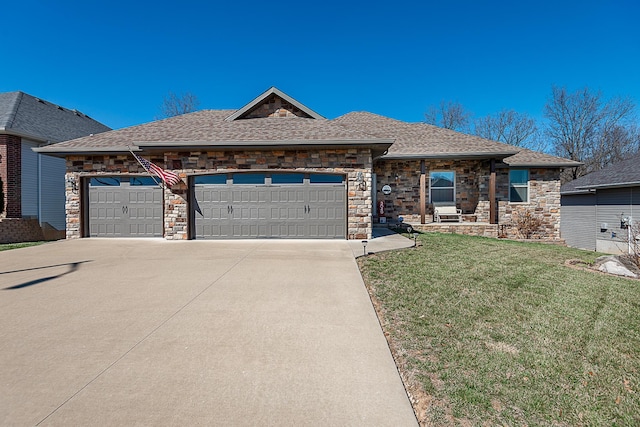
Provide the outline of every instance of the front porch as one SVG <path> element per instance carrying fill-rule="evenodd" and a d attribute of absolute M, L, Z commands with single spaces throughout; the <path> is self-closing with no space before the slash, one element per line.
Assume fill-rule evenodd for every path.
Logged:
<path fill-rule="evenodd" d="M 422 224 L 418 221 L 403 221 L 404 226 L 410 226 L 414 230 L 420 232 L 430 232 L 451 233 L 475 236 L 498 238 L 500 234 L 500 225 L 483 222 L 468 221 L 458 222 L 436 222 L 430 221 Z M 390 228 L 398 228 L 400 223 L 394 222 L 386 225 Z M 376 226 L 383 226 L 383 224 L 376 224 Z"/>

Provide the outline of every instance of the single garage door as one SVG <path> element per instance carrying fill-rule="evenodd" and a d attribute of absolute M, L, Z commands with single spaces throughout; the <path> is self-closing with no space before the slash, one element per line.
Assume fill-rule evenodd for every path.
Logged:
<path fill-rule="evenodd" d="M 88 211 L 89 233 L 90 237 L 163 237 L 163 195 L 162 190 L 152 177 L 94 177 L 89 179 L 89 207 Z"/>
<path fill-rule="evenodd" d="M 303 238 L 342 239 L 346 238 L 346 189 L 344 176 L 335 174 L 272 173 L 236 173 L 199 176 L 193 178 L 194 209 L 195 222 L 195 238 L 202 239 L 265 238 Z"/>

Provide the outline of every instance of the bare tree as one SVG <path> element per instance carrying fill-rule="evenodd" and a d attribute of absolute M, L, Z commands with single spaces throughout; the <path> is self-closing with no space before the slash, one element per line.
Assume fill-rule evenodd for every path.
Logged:
<path fill-rule="evenodd" d="M 196 111 L 199 104 L 198 98 L 190 92 L 188 92 L 178 95 L 170 91 L 168 95 L 164 99 L 161 108 L 160 118 L 165 118 L 172 117 Z"/>
<path fill-rule="evenodd" d="M 468 131 L 471 118 L 471 113 L 466 110 L 460 103 L 442 100 L 438 106 L 431 106 L 425 116 L 425 121 L 430 124 L 448 129 L 459 131 Z"/>
<path fill-rule="evenodd" d="M 535 120 L 528 116 L 527 114 L 519 113 L 513 110 L 503 110 L 498 113 L 493 115 L 488 115 L 475 120 L 474 125 L 474 134 L 487 139 L 503 142 L 510 145 L 519 146 L 539 151 L 544 148 L 540 138 L 537 126 Z"/>
<path fill-rule="evenodd" d="M 606 166 L 615 161 L 624 153 L 638 149 L 637 131 L 632 127 L 635 105 L 630 99 L 617 97 L 605 101 L 600 92 L 593 92 L 586 88 L 569 94 L 565 88 L 553 87 L 551 96 L 544 109 L 544 114 L 548 122 L 545 134 L 549 139 L 555 154 L 584 163 L 581 167 L 572 169 L 570 176 L 564 178 L 570 180 Z"/>

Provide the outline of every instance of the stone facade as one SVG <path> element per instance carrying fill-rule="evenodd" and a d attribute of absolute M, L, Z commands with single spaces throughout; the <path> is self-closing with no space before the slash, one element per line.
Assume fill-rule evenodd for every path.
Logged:
<path fill-rule="evenodd" d="M 184 182 L 164 191 L 164 238 L 172 240 L 180 240 L 189 238 L 189 215 L 187 177 L 196 174 L 242 171 L 273 171 L 278 170 L 304 172 L 328 172 L 345 174 L 347 178 L 347 226 L 349 239 L 371 239 L 372 227 L 371 171 L 372 167 L 371 150 L 363 148 L 352 149 L 209 151 L 175 151 L 146 157 L 159 166 L 172 170 L 182 177 Z M 67 215 L 67 238 L 82 238 L 81 211 L 81 201 L 83 197 L 83 178 L 98 175 L 131 174 L 145 173 L 144 169 L 138 164 L 131 154 L 119 155 L 67 156 L 67 164 L 66 211 Z M 76 183 L 75 189 L 71 181 Z"/>
<path fill-rule="evenodd" d="M 308 115 L 303 112 L 298 108 L 290 103 L 275 95 L 272 95 L 253 110 L 246 113 L 245 118 L 261 118 L 268 117 L 272 118 L 293 117 L 308 117 Z"/>
<path fill-rule="evenodd" d="M 560 236 L 560 169 L 529 168 L 529 203 L 509 203 L 509 169 L 502 165 L 496 172 L 496 196 L 498 200 L 500 232 L 502 236 L 512 238 L 522 238 L 522 227 L 518 227 L 519 219 L 527 213 L 541 221 L 541 225 L 532 236 L 548 240 L 558 240 Z M 488 160 L 442 160 L 425 160 L 426 206 L 426 222 L 432 222 L 434 208 L 429 199 L 429 171 L 455 171 L 456 206 L 462 210 L 464 220 L 482 223 L 489 223 L 490 204 L 489 199 L 490 164 Z M 400 216 L 407 222 L 415 224 L 420 222 L 420 160 L 387 160 L 376 163 L 374 170 L 376 177 L 377 201 L 385 201 L 385 217 L 392 222 L 397 221 Z M 389 185 L 392 190 L 391 195 L 385 195 L 380 191 L 384 185 Z"/>

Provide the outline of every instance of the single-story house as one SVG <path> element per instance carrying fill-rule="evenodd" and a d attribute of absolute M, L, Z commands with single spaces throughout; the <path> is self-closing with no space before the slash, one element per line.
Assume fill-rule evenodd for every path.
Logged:
<path fill-rule="evenodd" d="M 567 160 L 425 124 L 404 122 L 365 112 L 354 112 L 329 120 L 276 88 L 271 88 L 238 110 L 205 110 L 39 148 L 38 152 L 67 159 L 67 237 L 145 236 L 172 239 L 259 238 L 315 238 L 370 239 L 374 221 L 403 219 L 424 224 L 431 222 L 434 206 L 451 203 L 462 210 L 466 221 L 486 222 L 498 230 L 498 224 L 510 224 L 518 212 L 530 211 L 542 220 L 540 234 L 549 239 L 559 239 L 560 205 L 560 170 L 578 163 Z M 162 188 L 148 176 L 129 150 L 161 167 L 177 173 L 183 180 L 170 188 Z"/>
<path fill-rule="evenodd" d="M 640 155 L 636 155 L 626 160 L 619 162 L 601 170 L 591 173 L 565 184 L 561 188 L 562 219 L 561 234 L 569 246 L 612 254 L 626 253 L 628 249 L 628 227 L 631 222 L 637 224 L 640 219 Z"/>
<path fill-rule="evenodd" d="M 108 131 L 110 128 L 76 110 L 71 110 L 19 91 L 0 93 L 0 178 L 2 182 L 3 203 L 0 207 L 0 218 L 3 218 L 0 227 L 0 242 L 29 240 L 33 223 L 47 230 L 62 230 L 62 237 L 66 228 L 65 213 L 65 162 L 61 159 L 36 153 L 32 149 L 87 135 Z"/>

